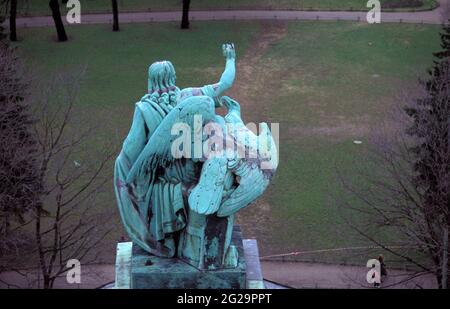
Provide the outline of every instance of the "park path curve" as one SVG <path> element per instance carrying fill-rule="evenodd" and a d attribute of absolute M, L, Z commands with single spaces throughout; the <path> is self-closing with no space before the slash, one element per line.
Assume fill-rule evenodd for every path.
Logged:
<path fill-rule="evenodd" d="M 190 11 L 190 17 L 191 21 L 230 20 L 326 20 L 333 21 L 337 20 L 358 21 L 366 21 L 367 12 L 331 11 L 306 11 L 284 10 L 219 10 L 215 11 Z M 440 0 L 440 6 L 432 11 L 409 12 L 383 12 L 381 15 L 381 22 L 400 22 L 409 23 L 442 24 L 442 14 L 448 10 L 450 0 Z M 167 22 L 170 21 L 181 21 L 181 11 L 171 11 L 169 12 L 136 12 L 120 13 L 119 18 L 121 23 Z M 39 27 L 54 26 L 53 21 L 51 16 L 38 16 L 34 17 L 22 17 L 17 19 L 17 27 L 21 28 L 28 27 Z M 112 23 L 112 14 L 85 14 L 81 16 L 81 25 L 86 24 L 107 24 Z M 5 21 L 5 27 L 9 26 Z"/>

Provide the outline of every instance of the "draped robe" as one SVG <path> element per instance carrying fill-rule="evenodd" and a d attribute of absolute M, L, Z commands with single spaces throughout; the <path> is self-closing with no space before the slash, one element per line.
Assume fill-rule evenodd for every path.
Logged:
<path fill-rule="evenodd" d="M 152 180 L 140 179 L 133 185 L 133 191 L 126 183 L 127 176 L 152 134 L 170 111 L 173 106 L 158 104 L 150 100 L 150 95 L 146 95 L 136 105 L 131 128 L 125 140 L 121 151 L 115 162 L 114 179 L 115 192 L 121 217 L 126 230 L 132 241 L 151 254 L 164 257 L 173 257 L 177 250 L 174 234 L 186 227 L 187 219 L 182 187 L 183 183 L 192 183 L 197 181 L 200 167 L 190 160 L 179 160 L 159 174 L 157 178 Z M 218 102 L 213 85 L 208 85 L 201 88 L 188 88 L 181 91 L 178 100 L 184 99 L 191 96 L 204 95 L 212 97 Z"/>

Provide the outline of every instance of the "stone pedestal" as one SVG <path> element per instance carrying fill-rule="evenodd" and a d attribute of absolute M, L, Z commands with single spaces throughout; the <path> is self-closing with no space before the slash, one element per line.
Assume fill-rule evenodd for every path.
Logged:
<path fill-rule="evenodd" d="M 137 246 L 130 242 L 118 244 L 116 262 L 116 275 L 115 288 L 122 289 L 162 289 L 166 288 L 175 289 L 227 289 L 264 288 L 256 240 L 246 240 L 242 241 L 240 231 L 235 229 L 233 232 L 233 238 L 232 243 L 237 249 L 239 255 L 238 266 L 235 268 L 212 270 L 200 270 L 193 266 L 177 258 L 170 259 L 166 258 L 160 258 L 149 254 Z"/>
<path fill-rule="evenodd" d="M 217 270 L 227 268 L 234 268 L 239 267 L 239 263 L 238 256 L 243 254 L 242 247 L 242 240 L 240 226 L 233 226 L 234 216 L 222 217 L 218 217 L 215 215 L 201 215 L 189 210 L 189 221 L 186 227 L 181 233 L 178 250 L 178 257 L 189 264 L 201 270 Z"/>

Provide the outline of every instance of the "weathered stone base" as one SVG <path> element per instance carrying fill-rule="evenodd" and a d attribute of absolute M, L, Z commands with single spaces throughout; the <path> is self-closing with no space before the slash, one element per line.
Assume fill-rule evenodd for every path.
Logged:
<path fill-rule="evenodd" d="M 116 263 L 116 279 L 115 288 L 122 289 L 163 289 L 167 288 L 174 289 L 234 289 L 257 288 L 264 288 L 263 278 L 262 277 L 256 240 L 242 240 L 239 230 L 235 230 L 232 243 L 238 249 L 239 257 L 237 268 L 202 271 L 186 263 L 179 259 L 174 259 L 160 258 L 149 254 L 137 246 L 133 246 L 131 242 L 118 244 Z"/>

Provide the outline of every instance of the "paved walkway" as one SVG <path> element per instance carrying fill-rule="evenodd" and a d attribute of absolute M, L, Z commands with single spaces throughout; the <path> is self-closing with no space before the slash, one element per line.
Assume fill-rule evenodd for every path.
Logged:
<path fill-rule="evenodd" d="M 295 288 L 350 288 L 354 289 L 369 288 L 373 287 L 366 282 L 366 274 L 368 269 L 364 267 L 314 263 L 292 262 L 275 262 L 261 261 L 264 279 Z M 81 284 L 68 284 L 65 275 L 63 275 L 55 281 L 55 288 L 97 288 L 114 281 L 115 269 L 114 265 L 102 264 L 104 265 L 91 265 L 82 267 L 81 280 Z M 399 270 L 388 269 L 388 276 L 382 284 L 382 288 L 437 288 L 434 277 L 430 275 L 420 276 L 410 281 L 404 282 L 407 278 L 411 278 L 412 273 Z M 5 282 L 9 282 L 11 288 L 15 288 L 20 287 L 24 288 L 29 287 L 28 282 L 35 282 L 36 278 L 36 274 L 31 271 L 22 271 L 22 273 L 27 273 L 28 280 L 24 277 L 15 272 L 5 272 L 0 275 L 0 288 L 8 288 Z M 270 285 L 270 282 L 266 282 L 273 288 L 280 288 L 275 286 Z"/>
<path fill-rule="evenodd" d="M 322 288 L 357 289 L 372 288 L 373 286 L 367 283 L 366 278 L 368 268 L 357 266 L 352 266 L 332 264 L 309 263 L 299 262 L 279 262 L 261 261 L 264 279 L 265 279 L 295 288 Z M 419 276 L 412 272 L 388 268 L 388 275 L 383 281 L 381 287 L 388 289 L 394 288 L 395 289 L 437 288 L 436 281 L 432 275 L 423 275 Z"/>
<path fill-rule="evenodd" d="M 276 10 L 221 10 L 219 11 L 190 11 L 190 17 L 191 21 L 220 20 L 337 20 L 360 21 L 366 21 L 367 12 L 353 12 L 339 11 L 335 12 L 321 11 L 298 11 Z M 386 12 L 381 14 L 381 18 L 382 22 L 396 22 L 415 23 L 438 24 L 442 23 L 442 14 L 448 7 L 450 0 L 440 0 L 440 6 L 436 9 L 431 11 L 415 12 Z M 144 12 L 122 13 L 119 15 L 120 23 L 164 22 L 181 20 L 181 12 Z M 22 17 L 17 19 L 17 27 L 42 27 L 54 25 L 51 16 L 39 16 L 37 17 Z M 85 14 L 81 16 L 81 24 L 105 24 L 112 23 L 112 14 Z"/>

